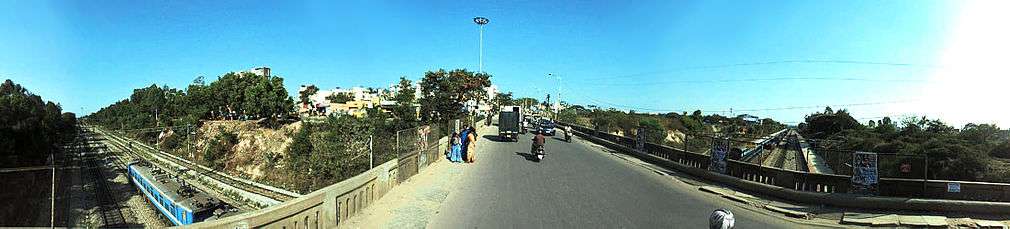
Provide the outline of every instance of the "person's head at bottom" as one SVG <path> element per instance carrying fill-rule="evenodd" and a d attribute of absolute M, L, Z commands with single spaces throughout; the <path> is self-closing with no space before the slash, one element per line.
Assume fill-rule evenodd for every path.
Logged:
<path fill-rule="evenodd" d="M 709 229 L 729 229 L 734 227 L 735 221 L 733 213 L 727 209 L 720 208 L 712 212 L 709 219 Z"/>

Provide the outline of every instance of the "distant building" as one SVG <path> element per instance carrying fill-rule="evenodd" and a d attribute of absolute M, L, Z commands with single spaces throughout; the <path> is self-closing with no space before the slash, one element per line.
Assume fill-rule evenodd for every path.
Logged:
<path fill-rule="evenodd" d="M 320 90 L 313 94 L 308 96 L 309 104 L 299 104 L 298 109 L 300 113 L 310 113 L 310 111 L 315 111 L 314 113 L 320 115 L 352 115 L 358 117 L 362 117 L 368 113 L 366 109 L 378 107 L 382 101 L 382 97 L 379 90 L 360 87 L 354 87 L 347 89 L 338 87 L 330 90 Z M 340 94 L 345 94 L 349 96 L 351 100 L 341 103 L 334 103 L 328 98 Z M 302 85 L 298 92 L 300 93 L 308 89 L 311 85 Z"/>
<path fill-rule="evenodd" d="M 271 75 L 271 70 L 270 68 L 265 66 L 260 66 L 262 67 L 255 67 L 251 69 L 247 70 L 239 71 L 233 71 L 233 73 L 238 73 L 241 77 L 242 73 L 250 73 L 259 76 L 263 76 L 270 77 Z"/>
<path fill-rule="evenodd" d="M 744 121 L 750 124 L 759 124 L 760 122 L 760 118 L 756 116 L 747 114 L 744 114 L 737 117 L 741 118 Z"/>
<path fill-rule="evenodd" d="M 263 76 L 270 77 L 271 75 L 271 70 L 270 68 L 265 66 L 260 66 L 262 67 L 256 67 L 248 71 L 249 72 L 259 76 Z"/>

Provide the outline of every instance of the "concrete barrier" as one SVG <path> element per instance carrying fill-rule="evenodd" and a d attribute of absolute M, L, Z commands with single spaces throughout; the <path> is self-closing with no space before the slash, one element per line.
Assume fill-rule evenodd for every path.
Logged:
<path fill-rule="evenodd" d="M 390 190 L 399 184 L 402 166 L 411 166 L 417 170 L 422 170 L 429 164 L 443 160 L 443 152 L 448 146 L 448 137 L 441 137 L 435 147 L 399 157 L 391 160 L 353 177 L 289 201 L 258 210 L 222 219 L 194 224 L 186 226 L 192 228 L 276 228 L 287 229 L 304 228 L 308 229 L 323 228 L 335 228 L 340 222 L 345 221 L 385 195 Z M 480 119 L 474 127 L 480 129 L 486 127 Z M 412 176 L 420 172 L 414 171 L 407 176 Z M 426 160 L 419 160 L 423 156 Z"/>
<path fill-rule="evenodd" d="M 687 173 L 705 179 L 733 186 L 742 190 L 794 201 L 813 204 L 825 204 L 840 207 L 891 210 L 936 211 L 993 214 L 1004 214 L 1010 211 L 1010 203 L 968 200 L 932 199 L 858 195 L 846 193 L 848 189 L 848 176 L 816 174 L 765 167 L 737 161 L 730 161 L 730 165 L 738 164 L 738 167 L 728 166 L 728 175 L 707 171 L 707 158 L 703 155 L 680 151 L 665 146 L 647 145 L 645 152 L 633 149 L 634 143 L 622 144 L 631 139 L 605 133 L 600 133 L 588 128 L 575 125 L 571 125 L 576 135 L 590 141 L 643 160 L 647 162 Z M 926 181 L 927 186 L 940 184 L 955 183 L 961 184 L 962 192 L 966 188 L 990 190 L 989 192 L 967 191 L 969 193 L 990 193 L 986 198 L 995 199 L 1002 198 L 1010 193 L 1010 185 L 992 183 L 952 181 Z M 905 187 L 917 184 L 922 190 L 923 180 L 908 180 Z M 881 179 L 881 184 L 896 184 L 904 179 Z"/>
<path fill-rule="evenodd" d="M 262 209 L 226 218 L 193 224 L 186 227 L 197 228 L 303 228 L 309 229 L 320 228 L 334 228 L 343 221 L 353 216 L 383 196 L 398 184 L 398 172 L 401 160 L 393 159 L 358 175 L 337 183 L 302 196 L 295 199 Z M 438 140 L 439 144 L 435 147 L 415 154 L 440 155 L 449 140 L 445 136 Z M 429 163 L 434 163 L 440 161 L 442 157 L 438 156 L 432 156 Z"/>

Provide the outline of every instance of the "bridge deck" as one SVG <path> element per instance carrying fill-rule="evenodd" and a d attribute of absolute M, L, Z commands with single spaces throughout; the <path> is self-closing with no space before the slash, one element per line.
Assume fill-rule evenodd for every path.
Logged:
<path fill-rule="evenodd" d="M 711 211 L 721 207 L 730 209 L 736 214 L 738 227 L 744 228 L 795 228 L 801 225 L 791 225 L 786 221 L 751 210 L 743 205 L 699 192 L 696 187 L 678 181 L 667 175 L 662 175 L 608 153 L 605 149 L 577 139 L 572 143 L 566 143 L 554 138 L 549 139 L 547 145 L 548 156 L 540 163 L 528 160 L 528 154 L 531 135 L 522 135 L 519 142 L 495 142 L 493 136 L 484 136 L 478 141 L 479 151 L 476 164 L 452 164 L 442 161 L 430 172 L 422 173 L 392 191 L 362 213 L 361 218 L 354 219 L 341 227 L 354 227 L 381 221 L 380 225 L 364 225 L 385 228 L 426 226 L 430 228 L 664 228 L 672 227 L 701 228 L 707 227 L 707 216 Z M 481 132 L 486 134 L 497 133 L 493 125 Z M 437 209 L 437 213 L 417 214 L 430 211 Z"/>

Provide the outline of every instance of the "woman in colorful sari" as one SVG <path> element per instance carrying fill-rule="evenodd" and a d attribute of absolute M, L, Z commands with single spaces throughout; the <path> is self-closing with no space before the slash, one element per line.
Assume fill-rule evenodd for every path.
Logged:
<path fill-rule="evenodd" d="M 452 138 L 452 144 L 450 150 L 450 158 L 449 158 L 451 162 L 461 162 L 462 160 L 462 154 L 461 156 L 462 150 L 461 140 L 458 133 L 453 133 Z"/>
<path fill-rule="evenodd" d="M 467 144 L 465 145 L 467 149 L 467 155 L 466 153 L 467 162 L 471 163 L 475 162 L 476 135 L 476 131 L 474 127 L 470 127 L 466 138 L 467 140 Z"/>

